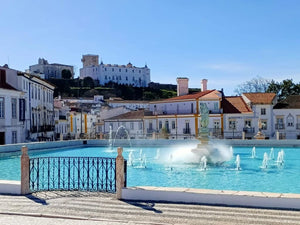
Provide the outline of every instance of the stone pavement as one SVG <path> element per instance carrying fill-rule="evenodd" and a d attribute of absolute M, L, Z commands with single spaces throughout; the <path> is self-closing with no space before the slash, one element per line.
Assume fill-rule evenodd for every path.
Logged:
<path fill-rule="evenodd" d="M 82 225 L 105 224 L 109 225 L 122 224 L 207 224 L 223 225 L 226 224 L 262 224 L 266 225 L 283 224 L 294 224 L 300 225 L 300 211 L 277 210 L 233 207 L 214 206 L 190 204 L 151 202 L 125 201 L 116 200 L 114 194 L 100 193 L 76 192 L 42 192 L 26 196 L 20 196 L 0 195 L 0 224 L 8 225 L 13 224 L 31 225 L 40 224 L 46 225 L 58 224 Z"/>

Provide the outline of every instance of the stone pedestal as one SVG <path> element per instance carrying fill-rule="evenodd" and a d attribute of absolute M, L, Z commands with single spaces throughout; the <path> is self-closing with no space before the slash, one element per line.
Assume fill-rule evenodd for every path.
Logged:
<path fill-rule="evenodd" d="M 117 199 L 121 199 L 122 197 L 122 189 L 124 186 L 125 177 L 124 176 L 124 157 L 122 156 L 123 148 L 119 147 L 118 148 L 118 156 L 116 158 L 116 197 Z"/>
<path fill-rule="evenodd" d="M 21 194 L 24 195 L 25 195 L 30 193 L 29 183 L 30 185 L 30 172 L 29 163 L 28 148 L 25 146 L 22 147 L 21 165 Z"/>

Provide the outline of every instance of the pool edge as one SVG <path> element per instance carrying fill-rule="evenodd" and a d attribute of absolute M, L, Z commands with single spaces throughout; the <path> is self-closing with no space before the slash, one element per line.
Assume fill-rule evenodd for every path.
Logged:
<path fill-rule="evenodd" d="M 149 201 L 153 201 L 168 202 L 201 204 L 245 207 L 266 208 L 279 209 L 300 210 L 300 194 L 290 194 L 274 193 L 262 192 L 240 191 L 230 191 L 203 189 L 181 188 L 157 187 L 144 186 L 142 187 L 130 187 L 122 189 L 122 200 Z"/>

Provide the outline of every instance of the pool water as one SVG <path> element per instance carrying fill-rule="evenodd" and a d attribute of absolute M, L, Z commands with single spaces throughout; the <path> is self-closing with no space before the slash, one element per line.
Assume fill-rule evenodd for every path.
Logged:
<path fill-rule="evenodd" d="M 252 147 L 233 147 L 233 156 L 231 160 L 218 166 L 214 166 L 208 165 L 206 170 L 201 169 L 200 164 L 187 162 L 184 161 L 182 155 L 189 155 L 191 147 L 187 146 L 181 147 L 154 147 L 124 148 L 123 156 L 127 160 L 130 154 L 134 165 L 128 165 L 127 174 L 127 186 L 150 186 L 173 187 L 199 188 L 203 189 L 256 191 L 263 192 L 292 193 L 300 193 L 300 148 L 274 148 L 274 159 L 269 160 L 267 169 L 261 168 L 265 151 L 269 155 L 271 148 L 262 147 L 256 147 L 256 157 L 252 159 Z M 66 156 L 117 157 L 117 152 L 115 148 L 111 150 L 106 147 L 87 147 L 71 149 L 70 148 L 39 152 L 29 153 L 29 157 Z M 0 158 L 0 180 L 20 180 L 20 156 L 12 156 Z M 276 166 L 277 153 L 283 149 L 284 151 L 284 166 Z M 241 170 L 236 170 L 236 155 L 240 155 L 240 164 Z M 179 155 L 175 152 L 181 151 Z"/>

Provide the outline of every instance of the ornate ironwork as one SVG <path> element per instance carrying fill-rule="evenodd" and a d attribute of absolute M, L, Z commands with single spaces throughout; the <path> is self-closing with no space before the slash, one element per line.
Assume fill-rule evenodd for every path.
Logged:
<path fill-rule="evenodd" d="M 115 158 L 93 157 L 44 157 L 40 158 L 34 158 L 30 159 L 30 188 L 33 192 L 38 191 L 67 190 L 101 191 L 110 192 L 114 193 L 116 190 L 115 172 L 116 174 L 116 162 Z M 125 170 L 125 178 L 126 176 L 126 168 Z M 125 166 L 127 165 L 125 160 Z"/>

